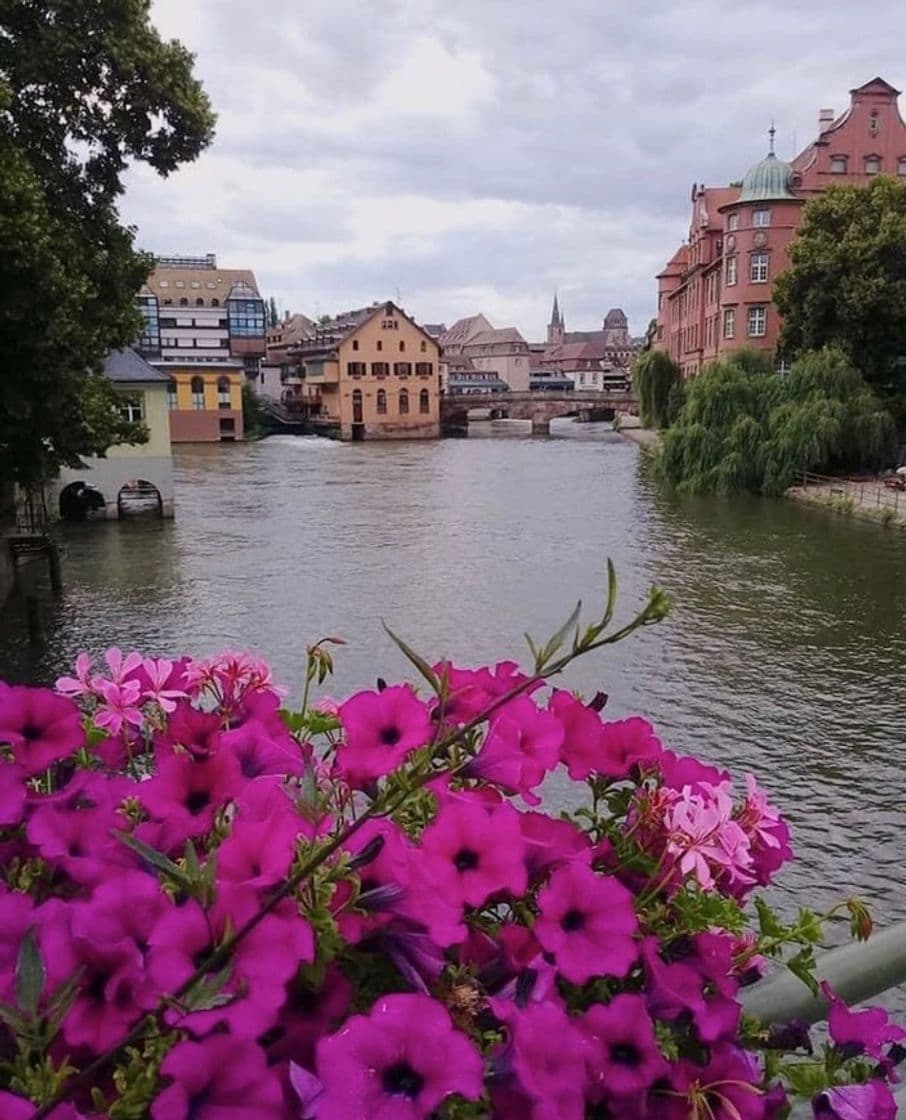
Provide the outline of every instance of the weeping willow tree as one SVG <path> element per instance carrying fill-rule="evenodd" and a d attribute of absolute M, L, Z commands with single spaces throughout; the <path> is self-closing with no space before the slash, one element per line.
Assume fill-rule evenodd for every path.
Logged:
<path fill-rule="evenodd" d="M 742 354 L 709 365 L 687 386 L 686 401 L 675 423 L 665 434 L 657 465 L 664 478 L 684 492 L 729 494 L 742 492 L 780 494 L 792 484 L 799 470 L 838 473 L 866 468 L 877 469 L 889 461 L 895 446 L 895 431 L 892 419 L 841 349 L 827 348 L 802 354 L 787 377 L 778 376 L 758 357 Z"/>
<path fill-rule="evenodd" d="M 633 372 L 633 379 L 636 393 L 639 399 L 640 417 L 644 426 L 649 428 L 660 429 L 667 427 L 671 419 L 671 403 L 676 401 L 675 388 L 681 382 L 679 368 L 666 352 L 659 350 L 646 350 L 638 357 Z"/>

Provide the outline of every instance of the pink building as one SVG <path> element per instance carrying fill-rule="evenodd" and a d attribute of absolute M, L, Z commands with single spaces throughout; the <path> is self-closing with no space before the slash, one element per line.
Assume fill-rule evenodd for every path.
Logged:
<path fill-rule="evenodd" d="M 689 236 L 658 276 L 657 346 L 668 351 L 686 376 L 694 374 L 703 363 L 744 346 L 774 352 L 781 324 L 771 298 L 773 280 L 789 266 L 788 248 L 799 227 L 804 204 L 834 184 L 864 185 L 876 174 L 906 177 L 906 127 L 898 108 L 899 91 L 879 77 L 851 91 L 850 107 L 839 117 L 830 108 L 819 111 L 818 136 L 789 164 L 778 159 L 773 150 L 773 127 L 769 155 L 750 169 L 740 185 L 712 188 L 694 183 L 691 198 L 693 210 Z"/>

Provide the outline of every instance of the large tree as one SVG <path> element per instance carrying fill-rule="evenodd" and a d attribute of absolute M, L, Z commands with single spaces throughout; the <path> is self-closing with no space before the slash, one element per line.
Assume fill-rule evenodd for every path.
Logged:
<path fill-rule="evenodd" d="M 878 176 L 866 187 L 833 187 L 806 206 L 800 231 L 790 248 L 791 267 L 774 284 L 774 302 L 785 320 L 779 348 L 789 356 L 831 344 L 844 350 L 894 414 L 901 428 L 906 420 L 906 182 Z"/>
<path fill-rule="evenodd" d="M 672 418 L 670 411 L 671 396 L 681 379 L 679 368 L 666 351 L 646 349 L 637 357 L 633 370 L 633 379 L 635 391 L 639 399 L 640 419 L 646 428 L 662 429 L 667 427 Z"/>
<path fill-rule="evenodd" d="M 149 21 L 150 0 L 5 0 L 0 7 L 0 354 L 0 480 L 35 485 L 64 465 L 78 466 L 82 455 L 102 453 L 113 442 L 142 439 L 142 430 L 119 420 L 113 388 L 99 375 L 107 351 L 134 342 L 139 326 L 134 297 L 151 268 L 151 259 L 134 248 L 134 230 L 123 227 L 116 207 L 128 161 L 144 161 L 164 176 L 198 155 L 213 135 L 214 116 L 207 98 L 192 72 L 193 56 L 177 42 L 163 42 Z"/>
<path fill-rule="evenodd" d="M 657 463 L 664 477 L 684 492 L 728 494 L 742 492 L 778 494 L 793 484 L 797 471 L 810 470 L 828 473 L 878 467 L 887 461 L 894 448 L 894 423 L 843 351 L 831 348 L 800 354 L 788 376 L 779 376 L 751 355 L 739 354 L 711 364 L 687 384 L 687 399 L 676 421 L 665 434 Z"/>

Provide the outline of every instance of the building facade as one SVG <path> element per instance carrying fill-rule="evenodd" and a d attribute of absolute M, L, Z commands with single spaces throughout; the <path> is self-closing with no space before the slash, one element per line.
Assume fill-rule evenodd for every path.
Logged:
<path fill-rule="evenodd" d="M 115 519 L 137 509 L 149 509 L 165 517 L 174 517 L 174 496 L 168 399 L 168 376 L 151 366 L 132 348 L 109 353 L 103 372 L 113 383 L 121 399 L 123 413 L 129 420 L 142 422 L 148 430 L 148 443 L 138 445 L 115 445 L 108 449 L 104 457 L 86 457 L 84 469 L 62 469 L 50 492 L 63 516 L 80 515 L 90 512 L 99 517 Z"/>
<path fill-rule="evenodd" d="M 464 357 L 471 361 L 475 370 L 497 375 L 514 391 L 525 391 L 529 389 L 531 360 L 529 344 L 515 327 L 496 329 L 485 316 L 480 314 L 459 320 L 441 334 L 438 339 L 444 359 L 451 357 Z"/>
<path fill-rule="evenodd" d="M 218 268 L 215 256 L 158 258 L 155 269 L 137 297 L 144 324 L 136 349 L 152 366 L 170 376 L 171 431 L 173 442 L 242 440 L 241 389 L 244 377 L 257 378 L 266 350 L 265 307 L 252 270 Z"/>
<path fill-rule="evenodd" d="M 576 388 L 602 390 L 612 387 L 623 388 L 640 347 L 640 341 L 630 335 L 627 317 L 621 308 L 612 308 L 605 316 L 600 330 L 586 331 L 567 331 L 557 295 L 555 294 L 546 342 L 532 346 L 532 373 L 537 378 L 557 377 L 572 380 Z"/>
<path fill-rule="evenodd" d="M 344 314 L 318 327 L 313 338 L 303 339 L 291 352 L 299 361 L 311 415 L 326 425 L 336 427 L 343 440 L 434 438 L 440 435 L 440 350 L 438 343 L 391 301 Z"/>
<path fill-rule="evenodd" d="M 655 345 L 667 351 L 688 378 L 706 362 L 746 346 L 775 355 L 782 322 L 772 302 L 772 281 L 789 267 L 789 247 L 800 226 L 804 204 L 835 184 L 864 186 L 878 173 L 906 178 L 906 128 L 898 107 L 899 91 L 879 77 L 850 92 L 850 105 L 840 116 L 830 109 L 820 109 L 816 138 L 788 164 L 774 153 L 773 127 L 768 155 L 748 171 L 740 185 L 715 188 L 694 184 L 691 192 L 692 216 L 688 237 L 658 276 L 658 311 Z"/>

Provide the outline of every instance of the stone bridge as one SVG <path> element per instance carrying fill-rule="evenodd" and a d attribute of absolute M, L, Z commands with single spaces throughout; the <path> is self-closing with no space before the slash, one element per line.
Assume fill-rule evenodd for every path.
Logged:
<path fill-rule="evenodd" d="M 441 401 L 441 423 L 444 430 L 464 428 L 470 419 L 510 419 L 531 420 L 533 434 L 549 434 L 551 419 L 573 417 L 583 421 L 613 420 L 618 411 L 637 413 L 637 398 L 631 393 L 622 390 L 611 391 L 575 390 L 562 392 L 530 391 L 498 393 L 476 393 L 445 396 Z"/>

